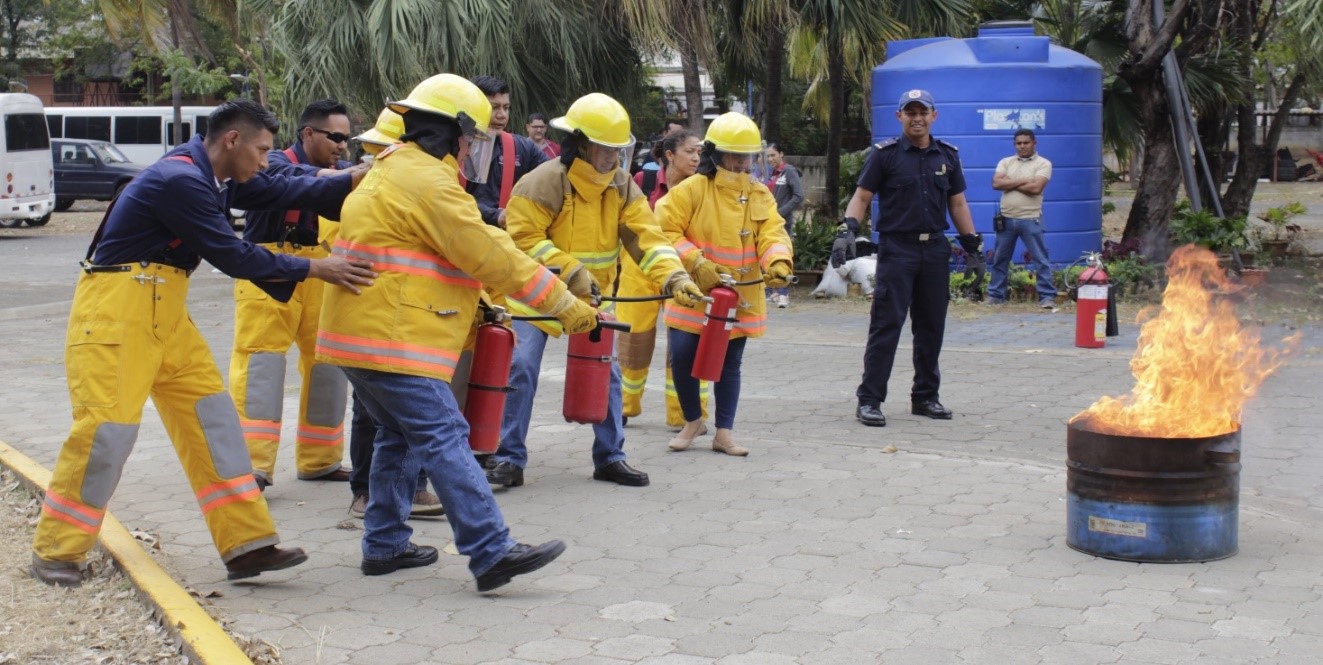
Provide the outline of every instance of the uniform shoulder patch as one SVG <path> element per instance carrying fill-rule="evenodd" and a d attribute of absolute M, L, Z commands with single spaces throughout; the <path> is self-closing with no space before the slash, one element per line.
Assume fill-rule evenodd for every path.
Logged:
<path fill-rule="evenodd" d="M 937 143 L 950 149 L 958 152 L 959 148 L 955 145 L 940 139 L 935 139 Z"/>
<path fill-rule="evenodd" d="M 874 144 L 873 146 L 875 150 L 881 150 L 885 148 L 897 144 L 897 138 L 888 138 Z"/>

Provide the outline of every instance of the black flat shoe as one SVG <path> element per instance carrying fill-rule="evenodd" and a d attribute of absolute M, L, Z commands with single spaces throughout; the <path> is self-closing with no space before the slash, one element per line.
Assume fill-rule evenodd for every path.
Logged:
<path fill-rule="evenodd" d="M 647 486 L 650 481 L 648 475 L 629 466 L 625 461 L 621 460 L 595 469 L 593 475 L 594 480 L 610 481 L 623 486 L 633 486 L 638 487 Z"/>
<path fill-rule="evenodd" d="M 523 470 L 510 462 L 501 462 L 486 471 L 486 478 L 490 485 L 504 487 L 513 487 L 524 485 Z"/>
<path fill-rule="evenodd" d="M 405 551 L 389 559 L 362 559 L 361 570 L 365 575 L 372 576 L 387 574 L 403 568 L 411 568 L 427 566 L 437 562 L 439 555 L 437 548 L 426 546 L 418 546 L 411 542 Z"/>
<path fill-rule="evenodd" d="M 882 427 L 886 425 L 886 419 L 879 406 L 872 405 L 860 404 L 857 409 L 856 416 L 858 421 L 867 426 L 874 427 Z"/>
<path fill-rule="evenodd" d="M 540 569 L 560 556 L 567 547 L 561 540 L 553 540 L 535 547 L 524 544 L 518 544 L 489 570 L 476 578 L 478 592 L 486 592 L 498 588 L 510 582 L 513 577 Z"/>
<path fill-rule="evenodd" d="M 952 412 L 935 399 L 922 401 L 912 402 L 912 414 L 924 416 L 935 419 L 952 419 Z"/>
<path fill-rule="evenodd" d="M 265 572 L 285 569 L 305 562 L 308 557 L 302 548 L 281 548 L 271 545 L 241 555 L 226 563 L 227 573 L 227 579 L 232 580 L 250 578 Z"/>

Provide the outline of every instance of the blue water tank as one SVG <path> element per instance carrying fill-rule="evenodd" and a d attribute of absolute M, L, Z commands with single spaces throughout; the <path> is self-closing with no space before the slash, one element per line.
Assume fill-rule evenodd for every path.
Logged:
<path fill-rule="evenodd" d="M 886 62 L 872 70 L 872 122 L 875 141 L 898 137 L 902 129 L 896 117 L 897 101 L 904 92 L 918 87 L 932 92 L 938 113 L 931 134 L 958 147 L 968 187 L 967 194 L 977 230 L 985 234 L 986 247 L 994 246 L 992 216 L 1002 194 L 990 187 L 994 170 L 999 160 L 1014 155 L 1013 134 L 1020 127 L 1035 131 L 1038 152 L 1053 163 L 1053 175 L 1044 193 L 1044 223 L 1051 262 L 1058 265 L 1072 262 L 1084 252 L 1100 250 L 1102 232 L 1102 66 L 1087 57 L 1035 35 L 1031 22 L 1003 21 L 981 25 L 976 39 L 934 38 L 889 42 Z"/>

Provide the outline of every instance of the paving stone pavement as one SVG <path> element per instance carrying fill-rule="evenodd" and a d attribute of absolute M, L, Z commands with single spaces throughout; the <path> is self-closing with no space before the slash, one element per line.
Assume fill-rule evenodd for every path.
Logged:
<path fill-rule="evenodd" d="M 360 575 L 359 524 L 349 520 L 347 486 L 295 480 L 291 459 L 295 389 L 287 389 L 285 445 L 269 500 L 285 543 L 309 549 L 309 563 L 246 583 L 228 582 L 152 404 L 110 509 L 129 527 L 160 534 L 166 564 L 235 620 L 232 628 L 279 645 L 287 663 L 546 663 L 749 664 L 806 663 L 1317 663 L 1323 646 L 1323 453 L 1318 449 L 1321 330 L 1307 329 L 1299 354 L 1265 385 L 1244 416 L 1239 554 L 1199 565 L 1134 564 L 1095 558 L 1067 548 L 1065 541 L 1065 421 L 1101 395 L 1126 393 L 1137 331 L 1132 323 L 1103 350 L 1073 348 L 1073 312 L 992 311 L 965 306 L 952 310 L 943 360 L 943 402 L 957 413 L 953 421 L 924 420 L 904 410 L 910 372 L 906 342 L 892 380 L 886 429 L 863 428 L 851 416 L 867 317 L 864 303 L 798 301 L 789 310 L 773 310 L 769 336 L 748 345 L 737 435 L 753 452 L 745 459 L 716 455 L 701 445 L 683 453 L 668 453 L 657 382 L 627 430 L 630 462 L 652 475 L 652 486 L 639 489 L 591 481 L 590 429 L 560 419 L 564 342 L 551 344 L 534 415 L 526 486 L 497 493 L 514 537 L 530 543 L 560 537 L 570 544 L 561 560 L 490 595 L 478 595 L 460 556 L 443 556 L 438 565 L 371 578 Z M 41 266 L 40 297 L 1 308 L 0 438 L 51 467 L 70 422 L 61 357 L 74 255 Z M 230 281 L 205 267 L 194 276 L 190 310 L 224 367 L 232 341 Z M 0 242 L 4 278 L 34 267 L 32 252 L 82 253 L 75 246 L 34 243 L 22 252 Z M 413 521 L 416 541 L 441 547 L 451 542 L 445 521 Z"/>

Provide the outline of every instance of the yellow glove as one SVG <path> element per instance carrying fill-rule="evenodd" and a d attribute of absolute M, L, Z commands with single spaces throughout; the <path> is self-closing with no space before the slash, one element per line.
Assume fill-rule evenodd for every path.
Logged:
<path fill-rule="evenodd" d="M 783 288 L 789 285 L 789 279 L 792 274 L 792 267 L 790 263 L 786 261 L 780 260 L 771 264 L 768 269 L 765 276 L 765 282 L 768 287 L 773 288 Z"/>
<path fill-rule="evenodd" d="M 589 270 L 581 263 L 569 271 L 571 272 L 563 279 L 572 294 L 582 298 L 590 297 L 593 293 L 593 288 L 597 286 L 595 279 Z"/>
<path fill-rule="evenodd" d="M 710 260 L 700 259 L 700 261 L 691 272 L 693 279 L 704 293 L 708 292 L 713 288 L 722 284 L 722 275 L 729 275 L 731 274 L 729 269 Z"/>
<path fill-rule="evenodd" d="M 598 315 L 597 310 L 580 300 L 571 293 L 566 292 L 554 307 L 546 313 L 556 317 L 568 334 L 578 334 L 592 331 L 598 324 Z"/>
<path fill-rule="evenodd" d="M 682 306 L 691 308 L 700 306 L 703 302 L 704 294 L 702 290 L 692 280 L 686 279 L 674 286 L 670 292 L 675 302 Z"/>

